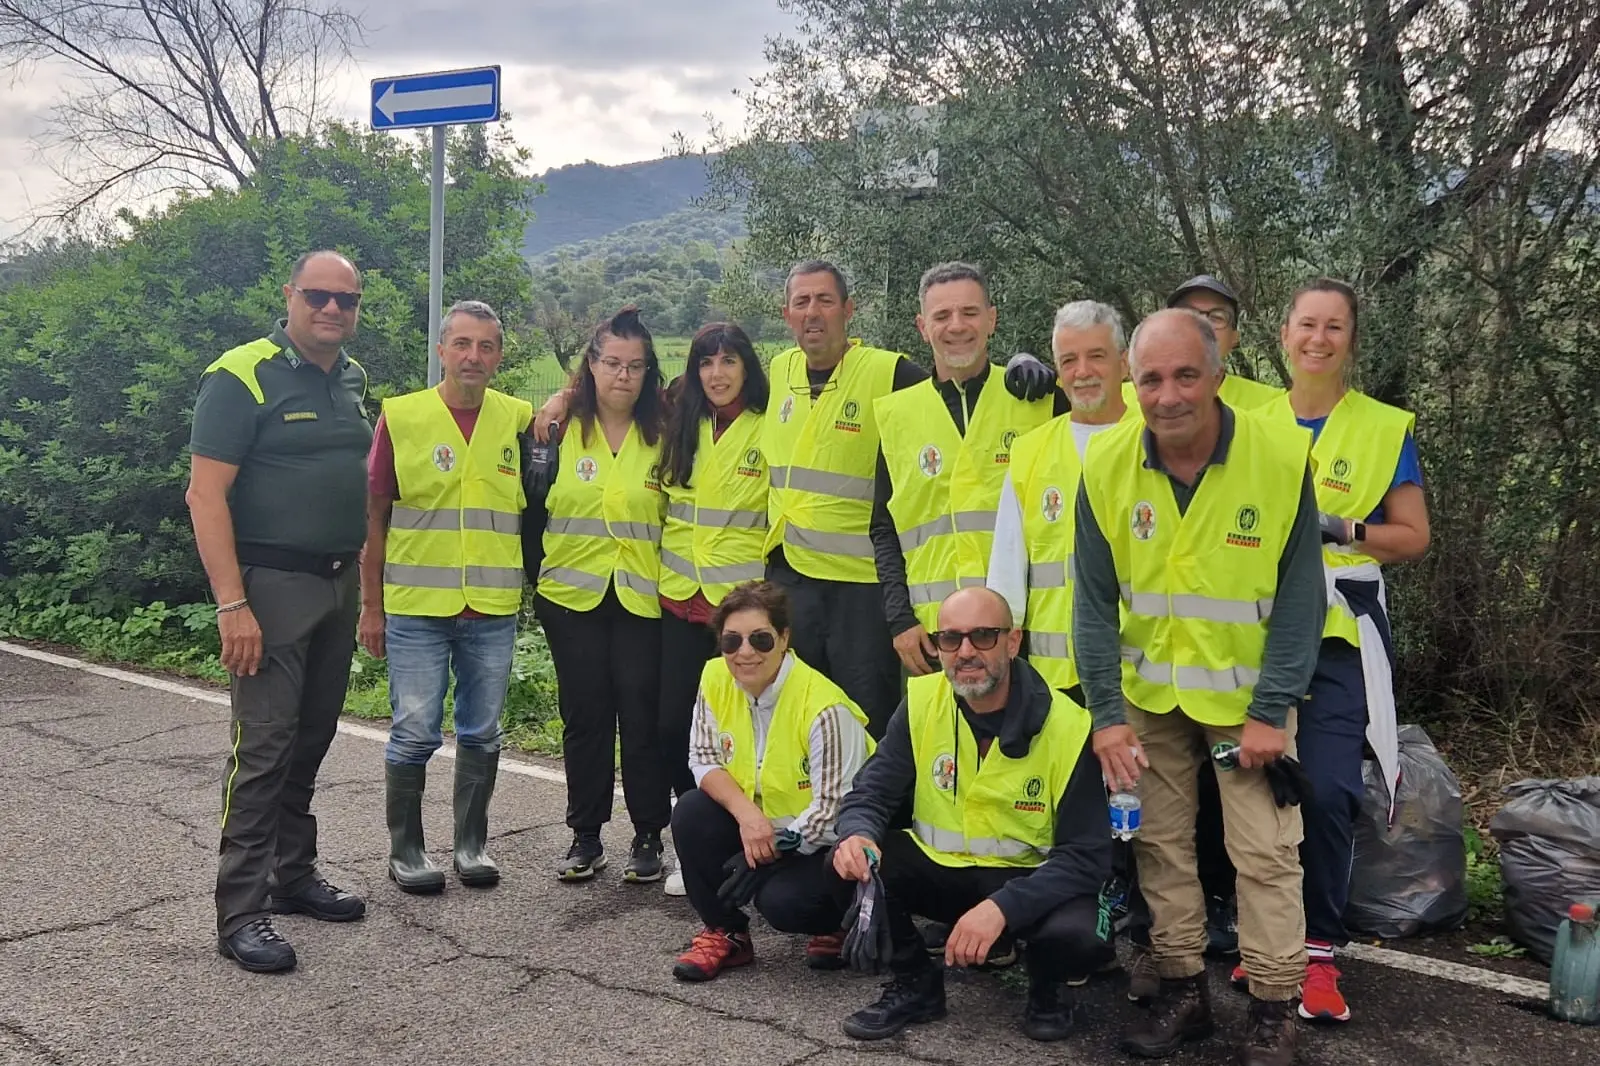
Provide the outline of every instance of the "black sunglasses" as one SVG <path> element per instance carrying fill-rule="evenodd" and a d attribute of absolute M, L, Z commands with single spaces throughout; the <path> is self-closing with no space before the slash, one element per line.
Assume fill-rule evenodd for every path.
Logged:
<path fill-rule="evenodd" d="M 764 654 L 770 652 L 775 648 L 777 641 L 775 634 L 767 630 L 758 630 L 746 636 L 738 632 L 726 631 L 721 635 L 719 642 L 720 649 L 723 654 L 735 654 L 747 639 L 753 650 Z"/>
<path fill-rule="evenodd" d="M 362 292 L 348 292 L 319 289 L 303 289 L 296 286 L 295 290 L 313 310 L 322 310 L 332 299 L 341 311 L 347 312 L 355 310 L 361 304 Z"/>
<path fill-rule="evenodd" d="M 974 648 L 980 651 L 992 650 L 997 644 L 1001 636 L 1011 631 L 1007 627 L 979 627 L 968 631 L 948 630 L 937 631 L 931 635 L 939 650 L 952 653 L 959 651 L 964 640 L 970 640 Z"/>

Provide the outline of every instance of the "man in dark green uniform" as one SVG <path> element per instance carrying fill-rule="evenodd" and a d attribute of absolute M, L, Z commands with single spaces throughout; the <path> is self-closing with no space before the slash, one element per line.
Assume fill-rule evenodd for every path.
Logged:
<path fill-rule="evenodd" d="M 364 901 L 331 885 L 316 869 L 316 821 L 309 809 L 318 770 L 335 733 L 347 686 L 359 607 L 358 556 L 365 538 L 366 458 L 373 434 L 363 411 L 366 372 L 340 348 L 356 331 L 362 280 L 354 264 L 340 254 L 322 250 L 300 257 L 284 287 L 288 316 L 267 337 L 228 351 L 206 369 L 194 408 L 188 500 L 198 548 L 216 599 L 222 663 L 231 675 L 232 725 L 224 782 L 221 846 L 216 892 L 218 951 L 252 972 L 284 971 L 296 965 L 294 949 L 273 927 L 271 913 L 304 913 L 323 921 L 352 921 L 365 915 Z"/>

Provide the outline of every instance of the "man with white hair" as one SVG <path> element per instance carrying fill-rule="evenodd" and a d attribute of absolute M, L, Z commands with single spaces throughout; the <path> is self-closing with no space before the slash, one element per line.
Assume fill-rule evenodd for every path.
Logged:
<path fill-rule="evenodd" d="M 1204 974 L 1205 900 L 1196 869 L 1194 834 L 1199 773 L 1209 751 L 1216 761 L 1228 850 L 1238 871 L 1241 952 L 1249 977 L 1249 1023 L 1240 1066 L 1290 1066 L 1298 1043 L 1292 1004 L 1305 969 L 1299 801 L 1309 786 L 1293 757 L 1296 709 L 1310 685 L 1326 610 L 1307 432 L 1254 417 L 1239 417 L 1217 396 L 1224 373 L 1215 333 L 1206 318 L 1182 308 L 1152 314 L 1135 332 L 1129 358 L 1143 421 L 1126 422 L 1094 441 L 1079 489 L 1075 512 L 1073 647 L 1094 725 L 1093 746 L 1112 788 L 1139 792 L 1144 822 L 1133 842 L 1142 890 L 1152 912 L 1152 951 L 1162 982 L 1153 1010 L 1124 1033 L 1122 1048 L 1139 1057 L 1163 1057 L 1215 1029 Z"/>

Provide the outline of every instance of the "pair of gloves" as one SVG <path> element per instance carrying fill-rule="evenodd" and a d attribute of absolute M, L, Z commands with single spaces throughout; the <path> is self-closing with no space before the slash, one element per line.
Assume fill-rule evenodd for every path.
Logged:
<path fill-rule="evenodd" d="M 1291 806 L 1299 806 L 1304 798 L 1311 796 L 1312 787 L 1308 777 L 1299 761 L 1292 756 L 1284 755 L 1265 765 L 1264 770 L 1276 804 L 1280 808 Z M 1217 747 L 1211 754 L 1221 770 L 1230 771 L 1238 767 L 1238 744 Z"/>
<path fill-rule="evenodd" d="M 869 851 L 870 875 L 868 880 L 857 884 L 853 901 L 842 919 L 846 932 L 840 955 L 852 969 L 865 974 L 879 974 L 886 971 L 894 953 L 887 915 L 886 895 L 878 869 L 877 856 Z"/>
<path fill-rule="evenodd" d="M 774 861 L 754 868 L 750 867 L 742 851 L 731 856 L 721 869 L 725 878 L 718 891 L 718 899 L 726 908 L 740 909 L 750 904 L 760 887 L 772 874 L 782 862 L 797 851 L 801 842 L 800 834 L 788 829 L 783 829 L 776 832 L 776 849 L 779 855 Z"/>

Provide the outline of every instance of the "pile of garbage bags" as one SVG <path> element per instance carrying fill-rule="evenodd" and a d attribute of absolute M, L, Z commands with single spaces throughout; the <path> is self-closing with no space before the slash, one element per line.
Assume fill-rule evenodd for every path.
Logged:
<path fill-rule="evenodd" d="M 1570 780 L 1525 780 L 1506 787 L 1507 802 L 1491 821 L 1490 832 L 1500 845 L 1500 866 L 1505 889 L 1506 921 L 1512 937 L 1542 961 L 1551 962 L 1558 927 L 1574 902 L 1600 903 L 1600 775 Z"/>

